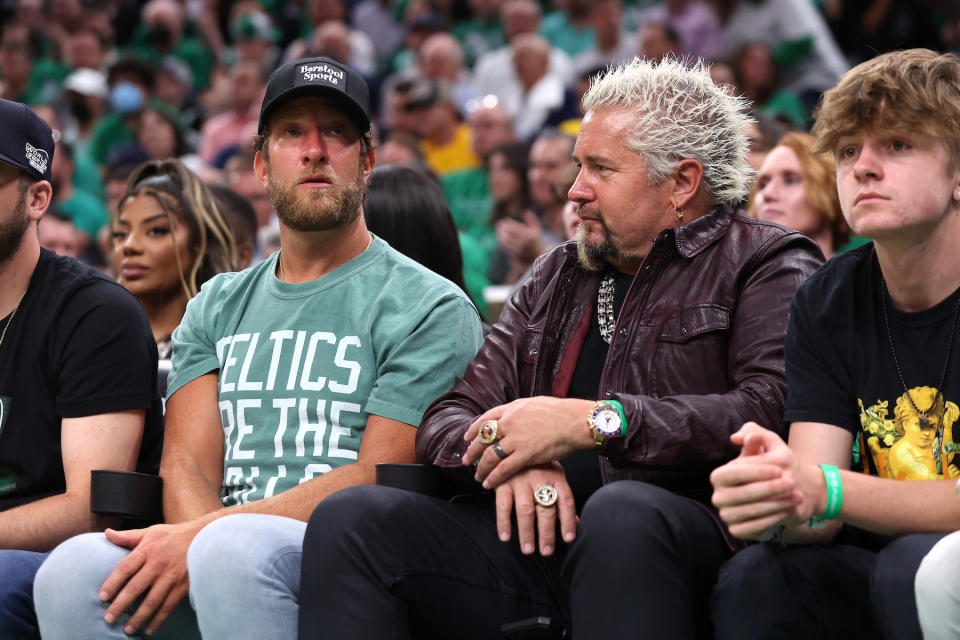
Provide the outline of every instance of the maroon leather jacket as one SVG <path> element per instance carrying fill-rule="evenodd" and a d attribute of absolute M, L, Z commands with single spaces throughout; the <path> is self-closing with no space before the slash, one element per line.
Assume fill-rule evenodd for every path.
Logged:
<path fill-rule="evenodd" d="M 799 285 L 823 263 L 820 248 L 803 235 L 729 209 L 715 209 L 689 223 L 660 233 L 632 282 L 619 315 L 599 384 L 602 398 L 615 398 L 623 404 L 629 428 L 625 438 L 610 439 L 601 452 L 601 469 L 605 483 L 625 478 L 650 482 L 710 506 L 709 472 L 739 454 L 728 437 L 750 419 L 784 434 L 783 416 L 786 391 L 783 352 L 789 305 Z M 575 243 L 566 243 L 538 258 L 531 276 L 509 300 L 482 348 L 452 390 L 428 407 L 415 439 L 418 459 L 444 467 L 459 466 L 466 447 L 462 434 L 478 414 L 521 397 L 544 395 L 565 396 L 594 309 L 601 275 L 579 266 Z"/>

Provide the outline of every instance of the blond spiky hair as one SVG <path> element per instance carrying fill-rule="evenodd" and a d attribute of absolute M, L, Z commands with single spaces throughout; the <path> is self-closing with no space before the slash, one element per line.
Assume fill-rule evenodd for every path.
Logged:
<path fill-rule="evenodd" d="M 681 159 L 695 159 L 703 166 L 704 185 L 711 200 L 720 205 L 737 206 L 747 195 L 755 173 L 747 163 L 748 139 L 744 130 L 752 120 L 747 114 L 749 100 L 730 94 L 711 80 L 708 66 L 699 60 L 691 69 L 671 57 L 657 63 L 637 57 L 632 62 L 609 70 L 591 83 L 582 103 L 584 112 L 601 109 L 629 110 L 636 113 L 636 125 L 625 141 L 626 146 L 643 157 L 648 179 L 653 184 L 658 184 L 671 174 Z"/>

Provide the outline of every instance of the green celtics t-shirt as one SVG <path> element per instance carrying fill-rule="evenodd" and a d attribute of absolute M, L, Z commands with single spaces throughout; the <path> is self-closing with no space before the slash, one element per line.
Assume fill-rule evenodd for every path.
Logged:
<path fill-rule="evenodd" d="M 287 284 L 275 278 L 277 253 L 247 271 L 218 275 L 203 285 L 201 292 L 189 303 L 181 325 L 173 332 L 173 367 L 169 377 L 168 396 L 201 375 L 218 370 L 219 403 L 225 447 L 221 498 L 225 507 L 269 497 L 357 459 L 367 417 L 374 414 L 417 426 L 428 404 L 450 388 L 480 347 L 482 334 L 477 311 L 458 287 L 390 248 L 377 237 L 366 251 L 323 277 L 307 283 Z"/>

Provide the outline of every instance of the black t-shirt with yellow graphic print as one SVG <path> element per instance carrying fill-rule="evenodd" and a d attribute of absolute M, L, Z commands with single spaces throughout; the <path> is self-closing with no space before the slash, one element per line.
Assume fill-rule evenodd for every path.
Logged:
<path fill-rule="evenodd" d="M 788 422 L 810 421 L 831 424 L 849 430 L 855 437 L 852 468 L 889 478 L 906 480 L 960 478 L 960 450 L 954 428 L 960 415 L 960 335 L 955 340 L 948 364 L 946 360 L 960 289 L 930 309 L 911 313 L 898 310 L 881 287 L 880 270 L 872 243 L 833 258 L 804 284 L 793 301 L 785 348 L 788 397 L 785 417 Z M 898 375 L 880 305 L 886 304 L 892 337 L 909 397 Z M 946 363 L 947 371 L 942 391 L 936 388 Z"/>

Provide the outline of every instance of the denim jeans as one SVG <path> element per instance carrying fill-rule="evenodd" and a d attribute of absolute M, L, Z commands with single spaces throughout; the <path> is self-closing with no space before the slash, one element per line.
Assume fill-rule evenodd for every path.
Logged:
<path fill-rule="evenodd" d="M 237 514 L 218 519 L 203 529 L 190 546 L 187 559 L 190 578 L 190 599 L 182 602 L 152 638 L 186 640 L 203 636 L 204 640 L 229 639 L 296 638 L 300 558 L 305 523 L 283 517 L 248 514 Z M 115 566 L 130 551 L 108 542 L 103 534 L 87 534 L 73 538 L 57 547 L 38 572 L 34 592 L 40 629 L 44 640 L 128 639 L 122 628 L 127 616 L 108 626 L 102 619 L 108 604 L 100 601 L 97 595 L 100 586 Z M 132 637 L 149 637 L 141 632 Z M 126 613 L 135 611 L 138 601 Z"/>
<path fill-rule="evenodd" d="M 3 577 L 0 581 L 0 638 L 7 640 L 39 640 L 40 636 L 34 611 L 32 592 L 35 574 L 48 554 L 38 552 L 15 550 L 0 550 L 0 573 Z"/>

